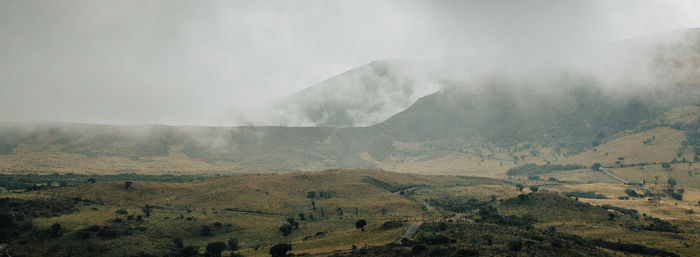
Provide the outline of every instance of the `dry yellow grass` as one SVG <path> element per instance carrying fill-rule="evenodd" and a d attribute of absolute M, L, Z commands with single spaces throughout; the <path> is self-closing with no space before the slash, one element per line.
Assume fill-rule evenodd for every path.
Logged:
<path fill-rule="evenodd" d="M 619 137 L 580 154 L 560 159 L 558 163 L 564 163 L 590 165 L 594 163 L 600 163 L 604 165 L 614 165 L 619 157 L 623 157 L 625 163 L 660 162 L 669 162 L 676 156 L 677 150 L 681 147 L 685 137 L 684 132 L 668 128 L 662 127 L 636 133 L 630 133 L 624 134 Z M 651 144 L 645 144 L 642 142 L 654 138 Z"/>
<path fill-rule="evenodd" d="M 171 243 L 166 236 L 182 238 L 186 244 L 203 246 L 212 241 L 225 241 L 231 237 L 239 238 L 246 252 L 253 256 L 266 254 L 268 246 L 281 242 L 293 242 L 295 251 L 316 253 L 349 248 L 353 245 L 383 244 L 396 239 L 403 233 L 402 228 L 382 231 L 377 228 L 384 222 L 390 220 L 416 220 L 423 212 L 421 204 L 362 181 L 367 175 L 392 184 L 424 184 L 438 186 L 451 185 L 457 183 L 493 183 L 494 179 L 460 178 L 448 176 L 427 176 L 362 170 L 348 171 L 331 171 L 292 173 L 279 175 L 222 177 L 176 183 L 166 183 L 133 181 L 133 190 L 125 190 L 122 182 L 107 182 L 17 194 L 6 192 L 2 196 L 32 198 L 39 197 L 78 198 L 102 201 L 104 205 L 79 206 L 79 212 L 48 218 L 36 218 L 33 223 L 40 228 L 47 228 L 55 222 L 61 223 L 70 233 L 94 225 L 110 224 L 113 219 L 126 217 L 114 212 L 122 208 L 132 215 L 143 215 L 141 208 L 146 205 L 158 206 L 141 226 L 147 228 L 144 232 L 103 242 L 107 245 L 116 240 L 120 243 L 108 246 L 118 254 L 126 253 L 131 249 L 137 248 L 162 247 Z M 290 217 L 298 218 L 297 213 L 314 214 L 316 221 L 302 221 L 299 229 L 288 236 L 282 236 L 278 229 Z M 210 225 L 216 222 L 233 225 L 231 231 L 217 234 L 212 237 L 201 237 L 198 232 L 202 225 Z M 309 191 L 323 191 L 332 193 L 331 199 L 314 199 L 317 209 L 312 208 L 311 199 L 306 198 Z M 367 232 L 361 232 L 353 226 L 358 219 L 366 219 L 369 223 Z M 247 213 L 224 210 L 228 208 L 262 212 L 258 213 Z M 344 209 L 344 216 L 336 215 L 336 208 Z M 194 218 L 194 221 L 176 218 L 181 215 Z M 325 232 L 324 236 L 313 236 L 318 232 Z M 251 249 L 257 246 L 262 247 L 257 251 Z M 321 217 L 321 208 L 325 213 L 325 217 Z"/>

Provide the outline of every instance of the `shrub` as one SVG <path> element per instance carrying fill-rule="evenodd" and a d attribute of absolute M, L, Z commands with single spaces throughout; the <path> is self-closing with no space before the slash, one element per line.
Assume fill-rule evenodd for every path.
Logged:
<path fill-rule="evenodd" d="M 364 231 L 364 228 L 367 224 L 366 220 L 362 219 L 361 219 L 357 221 L 355 225 L 357 226 L 355 227 L 361 229 L 361 231 Z"/>
<path fill-rule="evenodd" d="M 288 224 L 284 224 L 278 229 L 284 234 L 282 235 L 286 236 L 290 234 L 291 234 L 292 230 L 292 226 Z"/>
<path fill-rule="evenodd" d="M 472 248 L 462 248 L 456 252 L 456 256 L 459 257 L 466 257 L 475 256 L 479 256 L 479 252 L 476 250 Z"/>
<path fill-rule="evenodd" d="M 385 230 L 387 230 L 400 227 L 403 225 L 402 222 L 398 221 L 386 221 L 388 222 L 384 222 L 380 227 L 380 229 Z"/>
<path fill-rule="evenodd" d="M 211 228 L 207 225 L 203 225 L 200 231 L 200 236 L 205 236 L 209 237 L 213 236 L 213 232 Z"/>
<path fill-rule="evenodd" d="M 631 189 L 626 189 L 624 192 L 631 197 L 635 197 L 640 198 L 638 197 L 643 197 L 643 195 L 638 194 L 635 190 Z"/>
<path fill-rule="evenodd" d="M 671 192 L 670 195 L 673 199 L 680 201 L 684 200 L 683 199 L 683 195 L 675 192 Z"/>
<path fill-rule="evenodd" d="M 427 249 L 426 245 L 418 244 L 411 248 L 411 253 L 415 254 L 419 254 L 426 251 Z"/>
<path fill-rule="evenodd" d="M 97 237 L 98 236 L 104 239 L 109 239 L 116 238 L 118 235 L 116 231 L 110 230 L 109 229 L 105 227 L 97 233 Z"/>
<path fill-rule="evenodd" d="M 273 257 L 283 257 L 287 256 L 287 252 L 291 250 L 292 250 L 292 246 L 290 244 L 284 243 L 279 243 L 281 244 L 277 244 L 270 248 L 269 254 Z"/>
<path fill-rule="evenodd" d="M 522 248 L 522 240 L 510 240 L 508 243 L 508 250 L 513 251 L 520 251 Z"/>
<path fill-rule="evenodd" d="M 62 226 L 58 223 L 54 223 L 49 229 L 49 235 L 52 237 L 58 237 L 62 235 Z"/>
<path fill-rule="evenodd" d="M 206 247 L 206 251 L 205 255 L 208 256 L 212 256 L 216 257 L 221 256 L 221 252 L 227 248 L 227 244 L 223 242 L 211 242 L 213 243 L 209 243 Z"/>
<path fill-rule="evenodd" d="M 80 230 L 75 233 L 75 237 L 79 239 L 88 239 L 92 236 L 91 235 L 88 231 L 84 230 Z"/>
<path fill-rule="evenodd" d="M 595 193 L 595 192 L 592 191 L 586 192 L 573 191 L 575 192 L 563 192 L 561 193 L 569 197 L 583 198 L 596 199 L 607 199 L 609 198 L 604 195 Z"/>
<path fill-rule="evenodd" d="M 175 238 L 174 237 L 173 242 L 175 245 L 175 247 L 179 249 L 179 248 L 183 248 L 183 242 L 181 238 Z"/>
<path fill-rule="evenodd" d="M 229 250 L 234 251 L 238 250 L 240 248 L 238 239 L 234 238 L 229 238 L 228 242 L 228 246 Z"/>

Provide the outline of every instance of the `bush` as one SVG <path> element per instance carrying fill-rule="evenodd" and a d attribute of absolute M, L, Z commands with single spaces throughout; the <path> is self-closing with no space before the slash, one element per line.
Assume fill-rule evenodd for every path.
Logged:
<path fill-rule="evenodd" d="M 510 240 L 508 243 L 508 250 L 513 251 L 520 251 L 522 248 L 522 240 Z"/>
<path fill-rule="evenodd" d="M 58 223 L 54 223 L 49 229 L 49 235 L 52 237 L 58 237 L 62 235 L 62 226 Z"/>
<path fill-rule="evenodd" d="M 80 230 L 75 233 L 75 237 L 79 239 L 88 239 L 92 236 L 91 235 L 88 231 L 84 230 Z"/>
<path fill-rule="evenodd" d="M 229 238 L 228 243 L 228 249 L 232 251 L 235 251 L 239 249 L 240 248 L 238 239 L 234 238 Z"/>
<path fill-rule="evenodd" d="M 286 257 L 288 251 L 292 250 L 292 246 L 290 244 L 284 243 L 279 243 L 281 244 L 277 244 L 270 248 L 269 253 L 272 257 Z"/>
<path fill-rule="evenodd" d="M 574 164 L 560 165 L 544 164 L 546 165 L 530 164 L 524 164 L 524 165 L 512 168 L 507 171 L 507 176 L 530 175 L 538 175 L 552 172 L 556 171 L 569 170 L 574 170 L 578 169 L 585 168 L 584 166 Z"/>
<path fill-rule="evenodd" d="M 426 251 L 427 249 L 426 245 L 418 244 L 411 248 L 411 253 L 415 254 L 419 254 Z"/>
<path fill-rule="evenodd" d="M 638 211 L 634 209 L 628 209 L 614 206 L 606 204 L 601 207 L 607 210 L 614 210 L 621 213 L 629 216 L 633 218 L 638 219 L 640 216 Z"/>
<path fill-rule="evenodd" d="M 284 224 L 278 229 L 284 234 L 282 235 L 286 236 L 290 234 L 291 234 L 292 230 L 292 226 L 288 224 Z"/>
<path fill-rule="evenodd" d="M 680 201 L 684 200 L 683 199 L 683 195 L 676 192 L 671 192 L 670 195 L 673 199 Z"/>
<path fill-rule="evenodd" d="M 207 225 L 203 225 L 200 231 L 200 236 L 205 236 L 209 237 L 213 236 L 213 232 L 211 228 Z"/>
<path fill-rule="evenodd" d="M 211 256 L 216 257 L 221 256 L 221 252 L 227 248 L 227 244 L 223 242 L 211 242 L 213 243 L 209 243 L 206 247 L 206 251 L 205 255 L 207 256 Z"/>
<path fill-rule="evenodd" d="M 117 238 L 118 235 L 116 231 L 110 230 L 109 229 L 105 227 L 97 233 L 97 236 L 101 237 L 103 239 L 110 239 Z"/>
<path fill-rule="evenodd" d="M 361 231 L 364 231 L 364 228 L 367 224 L 366 220 L 362 219 L 361 219 L 357 221 L 355 225 L 357 226 L 355 227 L 361 229 Z"/>
<path fill-rule="evenodd" d="M 563 192 L 561 193 L 569 197 L 585 198 L 594 199 L 607 199 L 609 198 L 604 195 L 595 193 L 595 192 L 592 191 L 586 192 L 573 191 L 575 192 Z"/>
<path fill-rule="evenodd" d="M 634 197 L 639 198 L 644 196 L 639 194 L 634 190 L 632 189 L 626 189 L 624 192 L 631 197 Z"/>
<path fill-rule="evenodd" d="M 381 230 L 387 230 L 400 227 L 404 224 L 403 223 L 399 221 L 386 221 L 388 222 L 384 222 L 380 227 Z"/>
<path fill-rule="evenodd" d="M 479 252 L 476 250 L 472 248 L 462 248 L 456 252 L 456 256 L 459 257 L 466 257 L 475 256 L 479 256 Z"/>

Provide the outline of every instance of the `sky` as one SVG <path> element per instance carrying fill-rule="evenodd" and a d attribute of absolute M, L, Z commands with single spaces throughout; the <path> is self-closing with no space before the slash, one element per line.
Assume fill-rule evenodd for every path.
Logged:
<path fill-rule="evenodd" d="M 401 58 L 422 60 L 456 55 L 463 56 L 486 53 L 514 53 L 548 51 L 574 51 L 586 44 L 627 39 L 647 34 L 700 26 L 700 1 L 645 1 L 637 0 L 557 1 L 370 1 L 360 0 L 198 1 L 64 0 L 60 1 L 0 0 L 0 122 L 51 121 L 120 124 L 239 125 L 237 117 L 242 113 L 252 113 L 273 101 L 294 93 L 327 78 L 375 60 Z"/>

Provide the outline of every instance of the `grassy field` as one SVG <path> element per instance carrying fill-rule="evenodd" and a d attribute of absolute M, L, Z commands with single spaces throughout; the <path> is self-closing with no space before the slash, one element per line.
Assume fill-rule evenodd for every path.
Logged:
<path fill-rule="evenodd" d="M 694 232 L 700 229 L 698 213 L 688 214 L 688 210 L 697 208 L 700 190 L 687 188 L 681 202 L 664 197 L 659 203 L 648 203 L 646 198 L 618 199 L 628 187 L 642 193 L 645 188 L 611 183 L 564 183 L 541 180 L 536 181 L 518 178 L 502 179 L 456 176 L 432 176 L 364 170 L 330 170 L 273 175 L 217 177 L 178 182 L 132 181 L 131 189 L 126 189 L 123 181 L 100 182 L 28 192 L 2 192 L 0 198 L 39 201 L 77 201 L 58 214 L 42 214 L 32 218 L 32 227 L 11 241 L 14 251 L 30 256 L 58 253 L 78 255 L 93 251 L 102 256 L 125 256 L 140 250 L 148 254 L 163 255 L 175 247 L 172 239 L 179 238 L 187 245 L 199 246 L 201 252 L 209 242 L 238 238 L 241 248 L 238 252 L 247 256 L 266 256 L 270 246 L 283 242 L 292 243 L 294 253 L 316 254 L 350 249 L 384 245 L 397 240 L 413 221 L 439 222 L 451 220 L 457 224 L 472 224 L 479 221 L 479 208 L 459 214 L 447 207 L 426 205 L 435 201 L 458 204 L 469 199 L 495 207 L 501 215 L 532 215 L 535 219 L 535 229 L 543 230 L 553 225 L 559 231 L 586 238 L 637 243 L 679 253 L 683 256 L 700 249 L 700 242 Z M 618 213 L 615 222 L 609 220 L 608 213 L 616 213 L 599 207 L 606 205 L 634 209 L 641 214 L 668 220 L 680 228 L 679 234 L 635 229 L 648 225 L 649 221 Z M 540 191 L 556 192 L 591 191 L 605 195 L 610 199 L 573 199 L 551 193 L 535 194 L 522 203 L 518 199 L 531 193 L 530 186 L 537 186 Z M 293 216 L 300 226 L 286 237 L 277 229 Z M 98 230 L 116 231 L 116 238 L 104 238 L 97 232 L 90 232 L 87 239 L 79 237 L 81 231 L 89 231 L 95 224 Z M 50 237 L 45 235 L 54 223 L 62 224 L 62 236 Z M 380 226 L 386 221 L 398 221 L 403 225 L 386 229 Z M 365 232 L 354 227 L 358 219 L 368 220 Z M 205 225 L 211 229 L 211 235 L 202 235 L 201 230 Z M 151 206 L 150 216 L 146 216 L 145 205 Z M 522 184 L 526 187 L 520 191 L 515 184 Z M 498 250 L 494 248 L 484 248 L 485 252 Z M 305 220 L 300 220 L 299 213 L 305 214 Z M 515 233 L 532 234 L 527 230 Z M 314 197 L 308 198 L 311 191 L 315 192 Z M 645 185 L 659 187 L 664 185 Z"/>

